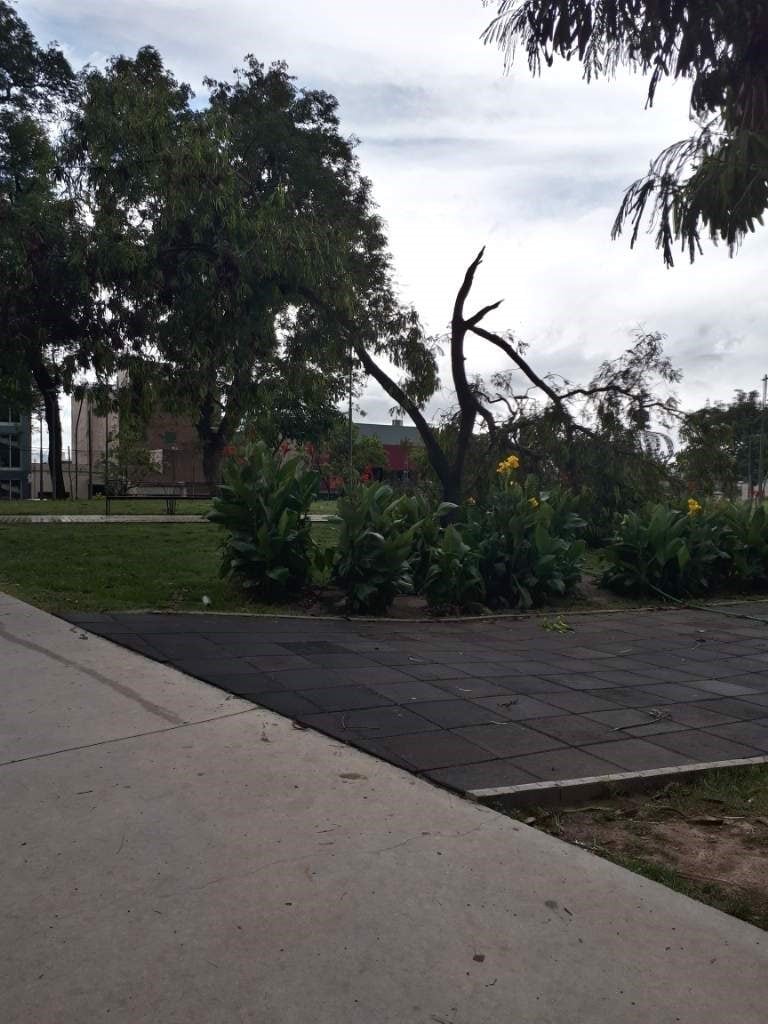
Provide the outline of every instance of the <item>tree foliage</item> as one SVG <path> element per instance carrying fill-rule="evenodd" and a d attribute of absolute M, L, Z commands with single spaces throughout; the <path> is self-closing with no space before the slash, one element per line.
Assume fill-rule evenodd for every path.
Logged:
<path fill-rule="evenodd" d="M 708 405 L 685 414 L 680 423 L 680 436 L 683 446 L 677 458 L 679 470 L 693 491 L 705 494 L 720 491 L 730 497 L 735 496 L 737 482 L 748 481 L 753 487 L 759 483 L 759 462 L 761 419 L 761 406 L 758 393 L 738 391 L 731 402 Z M 768 442 L 764 454 L 768 459 Z"/>
<path fill-rule="evenodd" d="M 732 254 L 748 232 L 754 232 L 768 206 L 768 0 L 568 0 L 499 0 L 496 15 L 484 33 L 485 41 L 500 46 L 509 67 L 519 44 L 525 51 L 532 74 L 540 73 L 543 64 L 551 66 L 556 57 L 579 60 L 587 80 L 613 75 L 621 65 L 648 77 L 647 105 L 653 105 L 660 84 L 667 78 L 690 81 L 690 111 L 698 129 L 691 138 L 671 145 L 652 162 L 648 172 L 627 189 L 613 228 L 614 238 L 629 224 L 633 246 L 646 217 L 667 265 L 673 265 L 673 246 L 678 240 L 692 261 L 700 250 L 702 236 L 724 241 Z"/>
<path fill-rule="evenodd" d="M 373 212 L 369 183 L 360 173 L 352 142 L 340 133 L 336 99 L 323 91 L 298 88 L 283 62 L 267 67 L 248 56 L 232 82 L 207 80 L 208 102 L 194 106 L 189 89 L 175 80 L 153 48 L 143 48 L 134 60 L 116 58 L 104 72 L 90 71 L 85 78 L 86 102 L 70 133 L 89 183 L 92 216 L 105 253 L 112 311 L 133 341 L 163 363 L 167 387 L 178 405 L 195 408 L 207 477 L 214 482 L 223 450 L 247 418 L 252 425 L 263 418 L 270 431 L 297 427 L 300 441 L 328 423 L 347 384 L 348 355 L 329 310 L 349 312 L 365 293 L 369 323 L 374 305 L 387 301 L 391 317 L 403 316 L 391 289 L 382 297 L 389 259 L 380 222 Z M 397 341 L 387 338 L 387 352 L 399 359 Z M 419 353 L 421 335 L 416 328 L 410 354 Z M 293 415 L 296 395 L 304 395 L 301 415 Z"/>
<path fill-rule="evenodd" d="M 0 374 L 10 381 L 22 404 L 31 405 L 35 391 L 43 400 L 49 439 L 49 460 L 54 496 L 65 497 L 62 467 L 62 433 L 59 410 L 59 394 L 70 391 L 77 373 L 110 357 L 102 305 L 94 277 L 92 233 L 68 187 L 57 125 L 75 94 L 74 77 L 63 55 L 54 45 L 43 51 L 10 5 L 0 0 L 0 313 L 3 341 L 0 350 Z"/>

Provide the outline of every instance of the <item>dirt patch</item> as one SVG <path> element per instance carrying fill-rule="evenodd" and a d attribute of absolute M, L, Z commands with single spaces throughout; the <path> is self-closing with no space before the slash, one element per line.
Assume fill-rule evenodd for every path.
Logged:
<path fill-rule="evenodd" d="M 603 801 L 598 805 L 519 815 L 526 822 L 656 880 L 675 889 L 768 930 L 768 818 L 757 808 L 738 806 L 741 801 L 702 795 L 678 786 L 670 793 L 653 796 L 640 794 Z"/>

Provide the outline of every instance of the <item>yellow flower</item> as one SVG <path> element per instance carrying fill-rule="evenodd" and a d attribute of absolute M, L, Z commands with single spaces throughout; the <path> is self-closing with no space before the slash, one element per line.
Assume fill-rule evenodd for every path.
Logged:
<path fill-rule="evenodd" d="M 475 505 L 476 501 L 474 497 L 471 496 L 467 498 L 467 503 L 470 505 Z"/>
<path fill-rule="evenodd" d="M 528 500 L 528 504 L 534 509 L 538 508 L 540 503 L 538 499 L 534 496 Z"/>
<path fill-rule="evenodd" d="M 698 515 L 702 510 L 702 506 L 695 498 L 691 498 L 687 500 L 688 516 L 693 516 Z"/>
<path fill-rule="evenodd" d="M 512 454 L 505 459 L 499 462 L 496 472 L 501 475 L 506 475 L 514 471 L 519 468 L 520 462 L 519 458 L 516 455 Z"/>

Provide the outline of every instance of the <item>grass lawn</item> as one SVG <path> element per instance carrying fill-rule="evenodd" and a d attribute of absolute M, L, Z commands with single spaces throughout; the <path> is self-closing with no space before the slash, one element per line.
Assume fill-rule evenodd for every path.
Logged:
<path fill-rule="evenodd" d="M 51 612 L 147 609 L 168 610 L 203 610 L 203 594 L 211 598 L 211 611 L 298 611 L 295 606 L 277 608 L 251 603 L 235 585 L 219 578 L 221 530 L 208 524 L 29 525 L 0 525 L 0 589 Z M 336 530 L 331 524 L 315 524 L 313 531 L 317 542 L 325 546 L 334 543 Z"/>
<path fill-rule="evenodd" d="M 105 498 L 94 498 L 89 500 L 26 500 L 0 501 L 0 516 L 86 515 L 104 515 L 106 511 Z M 165 499 L 159 498 L 157 502 L 137 501 L 119 501 L 112 506 L 112 515 L 144 515 L 165 513 Z M 180 501 L 177 506 L 177 514 L 204 515 L 212 508 L 210 500 Z M 314 514 L 333 514 L 336 509 L 336 501 L 314 501 L 310 510 Z"/>
<path fill-rule="evenodd" d="M 708 771 L 693 781 L 671 784 L 659 792 L 620 796 L 569 809 L 515 812 L 515 816 L 686 895 L 768 930 L 768 765 Z"/>

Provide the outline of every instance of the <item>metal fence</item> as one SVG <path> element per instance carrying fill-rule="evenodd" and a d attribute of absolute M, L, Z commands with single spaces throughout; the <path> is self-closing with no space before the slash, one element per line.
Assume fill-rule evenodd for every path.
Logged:
<path fill-rule="evenodd" d="M 67 497 L 85 499 L 107 494 L 159 494 L 170 491 L 187 497 L 205 496 L 208 492 L 205 480 L 200 449 L 196 446 L 171 446 L 143 452 L 135 459 L 125 458 L 113 447 L 65 448 L 62 461 L 65 495 L 55 495 L 49 467 L 47 446 L 20 443 L 11 435 L 1 435 L 0 440 L 0 499 Z"/>

